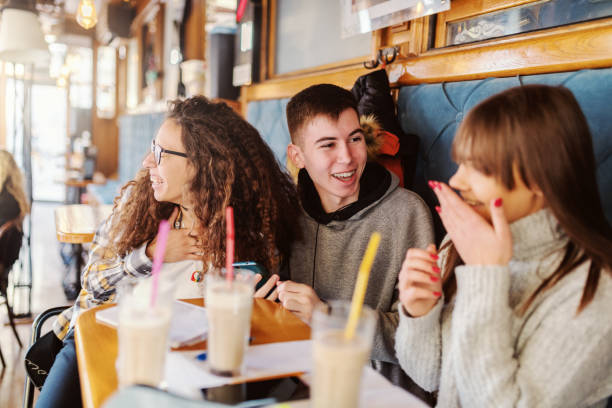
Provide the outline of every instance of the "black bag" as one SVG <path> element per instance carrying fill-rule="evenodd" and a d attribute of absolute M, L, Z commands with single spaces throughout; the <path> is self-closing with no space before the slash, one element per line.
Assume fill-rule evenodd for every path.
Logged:
<path fill-rule="evenodd" d="M 41 389 L 55 360 L 55 358 L 63 346 L 63 342 L 58 338 L 53 331 L 49 331 L 35 342 L 27 351 L 25 357 L 25 366 L 26 372 L 35 386 L 39 389 Z"/>

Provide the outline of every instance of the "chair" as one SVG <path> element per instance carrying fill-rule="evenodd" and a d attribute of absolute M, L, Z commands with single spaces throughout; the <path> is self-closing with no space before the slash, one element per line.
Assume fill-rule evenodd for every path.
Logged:
<path fill-rule="evenodd" d="M 33 401 L 35 384 L 30 376 L 33 369 L 46 376 L 55 358 L 55 355 L 50 355 L 46 363 L 42 363 L 38 361 L 33 362 L 28 359 L 30 352 L 35 344 L 41 337 L 41 333 L 44 323 L 50 318 L 59 314 L 70 306 L 62 306 L 48 309 L 37 316 L 32 325 L 32 333 L 30 341 L 30 346 L 26 355 L 25 363 L 27 376 L 25 381 L 23 407 L 26 408 L 31 408 L 33 405 Z M 53 347 L 48 347 L 49 349 L 48 353 L 51 354 L 59 352 Z M 61 343 L 60 339 L 54 338 L 59 342 Z M 40 383 L 38 388 L 42 387 L 42 383 Z M 49 333 L 53 336 L 55 334 Z"/>
<path fill-rule="evenodd" d="M 7 293 L 8 281 L 9 273 L 14 264 L 19 257 L 19 253 L 22 245 L 23 233 L 21 226 L 21 221 L 17 218 L 4 223 L 0 228 L 0 296 L 4 297 L 4 302 L 6 306 L 10 325 L 21 349 L 22 343 L 16 329 L 14 321 L 14 317 L 11 305 L 9 303 Z M 3 354 L 0 349 L 0 357 L 3 367 L 5 367 L 5 362 Z"/>

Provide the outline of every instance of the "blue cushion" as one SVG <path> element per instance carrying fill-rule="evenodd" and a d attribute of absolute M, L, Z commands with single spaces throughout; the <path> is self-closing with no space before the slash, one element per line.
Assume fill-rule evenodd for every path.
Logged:
<path fill-rule="evenodd" d="M 284 99 L 266 100 L 251 102 L 248 105 L 248 111 L 247 120 L 258 130 L 262 137 L 271 148 L 282 169 L 286 166 L 286 148 L 290 142 L 290 138 L 285 111 L 289 98 Z"/>
<path fill-rule="evenodd" d="M 612 68 L 593 70 L 583 70 L 571 72 L 503 78 L 489 78 L 481 80 L 405 86 L 400 89 L 398 100 L 398 114 L 402 128 L 407 133 L 417 134 L 420 139 L 417 167 L 414 183 L 414 190 L 421 195 L 432 209 L 436 204 L 435 197 L 426 184 L 428 179 L 448 181 L 458 166 L 450 159 L 450 149 L 456 130 L 464 115 L 473 107 L 485 98 L 509 88 L 523 84 L 534 84 L 563 85 L 574 93 L 588 121 L 593 139 L 594 149 L 597 165 L 597 174 L 600 193 L 606 216 L 612 223 L 612 117 L 609 104 L 612 93 Z M 439 238 L 443 232 L 438 223 L 437 230 Z"/>

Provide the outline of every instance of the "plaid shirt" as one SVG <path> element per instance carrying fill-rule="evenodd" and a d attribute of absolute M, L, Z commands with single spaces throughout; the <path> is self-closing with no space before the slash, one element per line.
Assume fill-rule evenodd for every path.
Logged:
<path fill-rule="evenodd" d="M 127 276 L 136 277 L 147 276 L 151 274 L 152 262 L 145 253 L 147 243 L 145 243 L 128 254 L 123 258 L 110 249 L 109 232 L 112 213 L 96 232 L 89 251 L 88 262 L 83 271 L 81 277 L 82 289 L 73 307 L 67 309 L 59 315 L 53 326 L 54 332 L 60 340 L 64 338 L 68 332 L 74 325 L 79 314 L 88 308 L 115 301 L 117 283 Z"/>

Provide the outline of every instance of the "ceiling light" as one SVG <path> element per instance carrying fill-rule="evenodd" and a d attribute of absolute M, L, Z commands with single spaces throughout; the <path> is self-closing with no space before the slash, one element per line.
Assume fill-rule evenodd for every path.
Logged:
<path fill-rule="evenodd" d="M 5 61 L 26 64 L 36 64 L 43 65 L 48 64 L 49 56 L 48 46 L 44 39 L 39 20 L 35 11 L 33 2 L 12 0 L 7 2 L 2 10 L 0 26 L 0 59 Z"/>
<path fill-rule="evenodd" d="M 86 29 L 89 29 L 95 26 L 97 22 L 97 17 L 95 7 L 92 0 L 81 0 L 79 4 L 77 12 L 76 19 L 79 25 Z"/>

